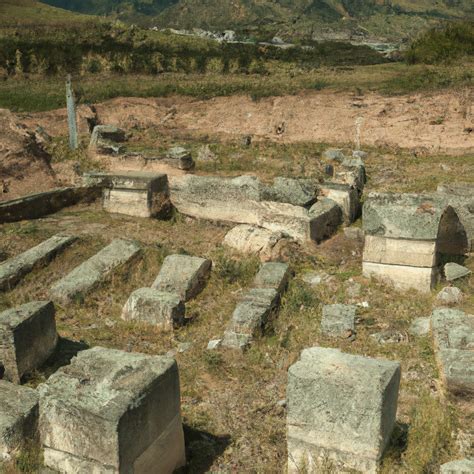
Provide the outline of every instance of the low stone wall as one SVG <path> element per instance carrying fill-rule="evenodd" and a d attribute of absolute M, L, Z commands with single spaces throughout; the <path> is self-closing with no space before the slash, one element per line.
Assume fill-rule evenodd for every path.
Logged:
<path fill-rule="evenodd" d="M 45 192 L 26 196 L 13 200 L 0 203 L 0 224 L 4 223 L 39 218 L 57 212 L 66 207 L 74 205 L 82 202 L 89 203 L 99 198 L 102 193 L 102 188 L 98 186 L 75 187 L 60 188 Z"/>

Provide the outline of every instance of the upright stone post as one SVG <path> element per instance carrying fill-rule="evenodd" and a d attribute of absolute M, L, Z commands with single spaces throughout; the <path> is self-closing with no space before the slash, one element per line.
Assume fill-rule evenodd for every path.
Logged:
<path fill-rule="evenodd" d="M 72 75 L 68 74 L 66 84 L 66 88 L 67 110 L 68 117 L 69 139 L 70 149 L 74 150 L 78 148 L 77 120 L 76 117 L 76 107 L 74 93 L 72 87 L 71 80 L 71 76 Z"/>

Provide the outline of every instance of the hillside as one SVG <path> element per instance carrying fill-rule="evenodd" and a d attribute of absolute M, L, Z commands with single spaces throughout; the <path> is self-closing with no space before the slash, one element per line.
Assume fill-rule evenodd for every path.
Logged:
<path fill-rule="evenodd" d="M 341 0 L 209 0 L 205 2 L 197 0 L 44 0 L 48 4 L 84 13 L 113 16 L 129 22 L 133 22 L 149 26 L 156 25 L 162 27 L 220 29 L 232 28 L 246 34 L 261 36 L 277 34 L 286 37 L 345 39 L 353 37 L 365 37 L 395 39 L 408 36 L 442 19 L 454 19 L 463 18 L 474 14 L 474 4 L 469 0 L 422 0 L 414 2 L 409 0 L 359 0 L 355 1 Z"/>

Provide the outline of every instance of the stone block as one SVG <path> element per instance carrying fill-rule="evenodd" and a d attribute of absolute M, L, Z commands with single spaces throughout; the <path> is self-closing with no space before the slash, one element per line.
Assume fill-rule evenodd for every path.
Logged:
<path fill-rule="evenodd" d="M 195 164 L 191 152 L 181 147 L 174 147 L 169 149 L 165 157 L 162 161 L 167 164 L 175 168 L 186 171 L 191 170 L 195 167 Z"/>
<path fill-rule="evenodd" d="M 62 472 L 121 473 L 171 473 L 185 464 L 184 440 L 180 411 L 180 393 L 178 369 L 175 360 L 167 358 L 96 347 L 79 353 L 68 366 L 62 368 L 50 377 L 46 383 L 39 386 L 40 400 L 39 430 L 44 452 L 44 462 L 47 467 Z"/>
<path fill-rule="evenodd" d="M 336 349 L 327 349 L 318 347 L 304 350 L 299 361 L 290 367 L 288 374 L 287 399 L 288 404 L 287 427 L 288 455 L 288 473 L 306 472 L 311 473 L 321 472 L 320 462 L 324 460 L 332 462 L 334 472 L 342 472 L 345 468 L 370 473 L 376 473 L 383 453 L 388 444 L 395 424 L 400 378 L 400 363 L 346 354 Z"/>
<path fill-rule="evenodd" d="M 403 291 L 411 289 L 415 289 L 423 293 L 429 293 L 438 281 L 439 275 L 437 268 L 431 268 L 415 267 L 403 265 L 395 265 L 367 262 L 363 261 L 363 275 L 368 278 L 374 278 L 391 285 L 395 288 Z"/>
<path fill-rule="evenodd" d="M 89 149 L 104 154 L 111 154 L 116 155 L 121 153 L 126 149 L 119 143 L 125 142 L 127 139 L 126 132 L 120 128 L 110 125 L 98 125 L 94 127 L 89 145 Z"/>
<path fill-rule="evenodd" d="M 447 281 L 452 281 L 463 278 L 469 276 L 472 272 L 467 268 L 461 265 L 457 264 L 453 262 L 449 262 L 444 267 L 444 273 Z"/>
<path fill-rule="evenodd" d="M 141 252 L 141 248 L 138 243 L 131 241 L 119 239 L 115 239 L 107 246 L 73 270 L 67 275 L 54 284 L 50 290 L 50 294 L 53 300 L 65 304 L 75 300 L 80 300 L 87 294 L 98 286 L 116 269 L 128 263 L 138 256 Z"/>
<path fill-rule="evenodd" d="M 323 152 L 323 158 L 329 160 L 341 162 L 346 158 L 344 154 L 342 149 L 328 149 Z"/>
<path fill-rule="evenodd" d="M 102 173 L 95 173 L 87 175 L 85 179 L 89 180 L 94 179 L 102 179 L 106 185 L 103 192 L 103 207 L 107 212 L 122 214 L 137 217 L 149 217 L 164 218 L 168 217 L 171 209 L 168 180 L 167 176 L 163 174 L 159 174 L 142 172 L 122 172 L 119 174 L 109 175 Z"/>
<path fill-rule="evenodd" d="M 311 240 L 312 240 L 318 243 L 330 237 L 336 233 L 338 228 L 343 223 L 343 215 L 342 208 L 333 200 L 328 198 L 324 198 L 319 200 L 311 207 L 309 211 L 312 218 L 311 225 Z"/>
<path fill-rule="evenodd" d="M 345 184 L 334 183 L 330 182 L 326 182 L 321 185 L 321 189 L 320 194 L 336 202 L 342 209 L 344 220 L 348 225 L 353 222 L 360 216 L 360 201 L 358 192 L 355 188 Z"/>
<path fill-rule="evenodd" d="M 322 314 L 321 327 L 322 332 L 327 335 L 333 337 L 349 337 L 355 333 L 355 322 L 357 307 L 353 305 L 333 304 L 335 305 L 327 305 L 323 306 Z"/>
<path fill-rule="evenodd" d="M 445 287 L 440 291 L 436 297 L 437 302 L 443 305 L 449 305 L 447 306 L 459 304 L 462 302 L 464 296 L 462 292 L 459 288 L 455 287 Z"/>
<path fill-rule="evenodd" d="M 286 290 L 291 274 L 288 264 L 277 262 L 269 262 L 262 265 L 254 280 L 254 288 L 271 288 L 277 291 L 277 293 L 281 294 Z"/>
<path fill-rule="evenodd" d="M 198 257 L 183 255 L 171 255 L 166 257 L 159 273 L 159 274 L 151 287 L 160 291 L 174 293 L 180 297 L 183 301 L 188 301 L 198 295 L 204 288 L 211 271 L 212 263 L 210 260 Z"/>
<path fill-rule="evenodd" d="M 474 474 L 474 459 L 461 459 L 463 460 L 458 460 L 443 464 L 440 468 L 440 474 Z"/>
<path fill-rule="evenodd" d="M 176 326 L 183 324 L 185 315 L 185 306 L 178 295 L 166 292 L 162 292 L 152 288 L 142 288 L 135 291 L 131 294 L 122 311 L 122 319 L 130 321 L 135 321 L 144 322 L 156 326 L 164 331 L 171 330 Z"/>
<path fill-rule="evenodd" d="M 37 434 L 38 414 L 38 401 L 39 397 L 37 391 L 28 387 L 16 385 L 4 380 L 0 380 L 0 461 L 6 461 L 11 458 L 12 454 L 18 451 L 26 441 L 35 439 Z"/>
<path fill-rule="evenodd" d="M 264 200 L 286 203 L 298 206 L 306 207 L 311 205 L 316 201 L 319 191 L 319 182 L 314 179 L 299 179 L 280 177 L 275 178 L 272 186 L 267 187 L 264 193 Z"/>
<path fill-rule="evenodd" d="M 433 311 L 431 319 L 432 328 L 436 351 L 436 355 L 444 383 L 448 391 L 456 395 L 470 397 L 474 395 L 474 316 L 470 315 L 458 310 L 444 308 L 440 308 Z"/>
<path fill-rule="evenodd" d="M 23 277 L 35 269 L 44 266 L 49 263 L 52 259 L 77 240 L 77 237 L 69 236 L 55 235 L 49 239 L 30 249 L 0 264 L 0 290 L 5 290 L 10 289 L 20 282 Z"/>
<path fill-rule="evenodd" d="M 378 236 L 366 235 L 364 249 L 363 258 L 364 262 L 368 262 L 386 264 L 431 268 L 437 265 L 436 243 L 433 241 L 422 241 L 399 239 L 394 239 Z"/>
<path fill-rule="evenodd" d="M 240 349 L 245 349 L 250 345 L 254 338 L 262 335 L 271 318 L 272 314 L 277 310 L 280 301 L 280 297 L 277 291 L 272 288 L 255 288 L 248 291 L 242 298 L 235 309 L 230 323 L 225 331 L 222 346 L 229 348 Z"/>
<path fill-rule="evenodd" d="M 55 321 L 55 309 L 53 303 L 41 301 L 29 303 L 0 313 L 0 365 L 3 365 L 5 379 L 18 384 L 24 374 L 42 366 L 55 350 L 58 338 Z"/>
<path fill-rule="evenodd" d="M 409 331 L 410 334 L 419 337 L 428 335 L 430 331 L 431 321 L 432 320 L 428 317 L 421 317 L 415 319 L 410 326 Z"/>

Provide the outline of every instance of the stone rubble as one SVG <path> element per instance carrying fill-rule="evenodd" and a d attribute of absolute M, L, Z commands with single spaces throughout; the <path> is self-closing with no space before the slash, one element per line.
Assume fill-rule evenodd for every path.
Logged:
<path fill-rule="evenodd" d="M 445 279 L 449 282 L 453 281 L 469 276 L 472 272 L 467 268 L 453 262 L 448 262 L 450 263 L 445 264 L 444 269 Z"/>
<path fill-rule="evenodd" d="M 442 305 L 446 305 L 449 306 L 458 304 L 462 303 L 464 295 L 460 289 L 456 287 L 445 287 L 440 291 L 436 297 L 436 301 Z"/>
<path fill-rule="evenodd" d="M 335 305 L 327 305 L 323 306 L 322 312 L 321 329 L 323 334 L 332 337 L 350 338 L 355 336 L 355 323 L 357 307 L 353 305 L 333 304 Z"/>

